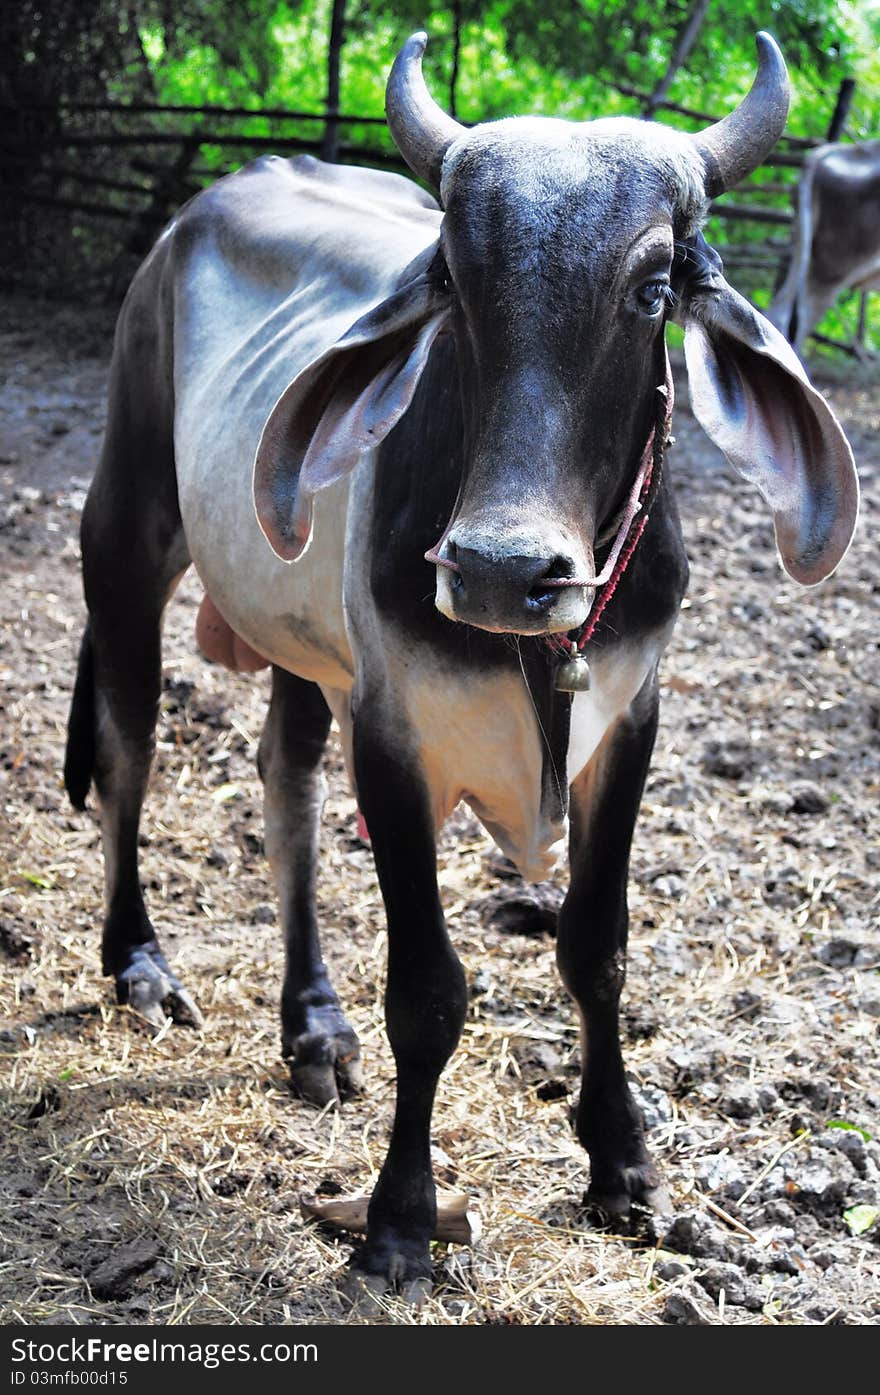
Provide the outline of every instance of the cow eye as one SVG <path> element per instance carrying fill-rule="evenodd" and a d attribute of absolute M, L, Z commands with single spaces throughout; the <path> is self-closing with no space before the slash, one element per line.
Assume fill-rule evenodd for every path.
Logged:
<path fill-rule="evenodd" d="M 447 264 L 444 258 L 438 253 L 437 257 L 432 268 L 434 277 L 440 288 L 445 291 L 451 289 L 452 285 L 452 281 Z"/>
<path fill-rule="evenodd" d="M 668 297 L 671 297 L 671 289 L 667 278 L 652 278 L 641 285 L 636 292 L 636 300 L 640 310 L 645 314 L 652 317 L 656 316 L 661 312 Z"/>

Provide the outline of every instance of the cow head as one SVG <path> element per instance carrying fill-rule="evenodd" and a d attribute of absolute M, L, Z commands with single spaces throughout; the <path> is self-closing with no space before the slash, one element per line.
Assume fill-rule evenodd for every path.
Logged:
<path fill-rule="evenodd" d="M 439 240 L 406 274 L 399 289 L 292 383 L 268 422 L 256 461 L 255 500 L 262 527 L 280 556 L 299 556 L 310 531 L 312 494 L 351 468 L 361 451 L 381 441 L 409 405 L 436 334 L 448 326 L 455 333 L 466 428 L 465 468 L 456 505 L 437 550 L 437 607 L 450 618 L 506 633 L 549 633 L 576 629 L 592 607 L 595 542 L 625 501 L 657 415 L 657 390 L 666 379 L 664 325 L 671 313 L 683 322 L 694 411 L 706 431 L 771 505 L 783 564 L 795 579 L 809 585 L 830 574 L 849 544 L 857 509 L 857 485 L 850 450 L 836 421 L 782 336 L 728 285 L 699 231 L 709 200 L 762 162 L 784 127 L 788 106 L 786 68 L 772 38 L 758 35 L 759 71 L 749 96 L 730 116 L 694 137 L 624 117 L 578 124 L 543 118 L 513 118 L 466 129 L 444 114 L 429 96 L 421 74 L 424 34 L 404 44 L 388 80 L 387 111 L 391 133 L 414 172 L 434 187 L 445 210 Z"/>

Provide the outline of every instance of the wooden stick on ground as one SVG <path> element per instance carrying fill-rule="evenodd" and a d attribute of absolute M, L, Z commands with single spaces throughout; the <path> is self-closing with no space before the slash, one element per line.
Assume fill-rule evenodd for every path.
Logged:
<path fill-rule="evenodd" d="M 472 1203 L 472 1199 L 463 1193 L 437 1190 L 437 1221 L 434 1238 L 440 1241 L 469 1245 L 476 1243 L 482 1232 L 481 1220 Z M 310 1195 L 302 1195 L 300 1199 L 301 1213 L 305 1219 L 317 1220 L 339 1229 L 355 1233 L 365 1233 L 367 1226 L 367 1210 L 369 1197 L 319 1199 Z"/>

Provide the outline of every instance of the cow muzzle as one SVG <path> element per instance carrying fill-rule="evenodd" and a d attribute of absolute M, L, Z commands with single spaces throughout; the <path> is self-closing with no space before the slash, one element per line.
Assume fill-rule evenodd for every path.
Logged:
<path fill-rule="evenodd" d="M 586 586 L 565 584 L 580 577 L 593 577 L 594 567 L 561 538 L 535 540 L 507 535 L 501 538 L 453 528 L 436 550 L 425 555 L 437 566 L 436 606 L 446 618 L 494 632 L 525 634 L 561 633 L 582 626 L 589 613 L 595 593 Z"/>

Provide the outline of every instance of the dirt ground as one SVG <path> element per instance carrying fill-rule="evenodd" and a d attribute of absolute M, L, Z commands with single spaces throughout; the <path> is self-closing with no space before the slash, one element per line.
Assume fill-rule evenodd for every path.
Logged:
<path fill-rule="evenodd" d="M 858 539 L 838 575 L 813 592 L 800 592 L 776 564 L 770 521 L 757 496 L 731 473 L 693 422 L 681 383 L 670 463 L 678 484 L 692 573 L 691 591 L 663 668 L 662 724 L 637 836 L 631 887 L 632 941 L 624 1015 L 627 1065 L 678 1215 L 658 1245 L 590 1229 L 580 1206 L 588 1172 L 568 1119 L 577 1088 L 578 1033 L 554 966 L 551 883 L 533 893 L 502 875 L 490 841 L 464 807 L 443 834 L 440 861 L 444 900 L 472 993 L 464 1041 L 441 1083 L 433 1133 L 438 1184 L 469 1193 L 482 1216 L 482 1236 L 471 1249 L 437 1244 L 435 1294 L 417 1311 L 394 1299 L 370 1317 L 350 1313 L 339 1291 L 351 1242 L 301 1218 L 299 1196 L 367 1191 L 383 1155 L 394 1095 L 382 1010 L 385 930 L 371 855 L 356 838 L 355 809 L 336 749 L 329 755 L 320 910 L 336 984 L 365 1048 L 368 1089 L 354 1104 L 320 1113 L 292 1097 L 279 1056 L 280 941 L 265 860 L 255 751 L 266 704 L 267 676 L 234 677 L 200 660 L 192 636 L 199 587 L 188 579 L 169 609 L 158 755 L 143 830 L 143 875 L 159 937 L 206 1014 L 206 1031 L 153 1030 L 115 1002 L 98 966 L 101 872 L 96 816 L 71 811 L 61 785 L 64 730 L 83 612 L 78 566 L 78 519 L 100 441 L 112 314 L 12 300 L 2 307 L 0 481 L 2 747 L 0 751 L 0 1111 L 0 1317 L 4 1322 L 568 1324 L 873 1324 L 880 1315 L 880 1032 L 878 596 L 880 589 L 880 395 L 876 372 L 846 364 L 817 374 L 852 438 L 865 496 Z M 504 931 L 508 903 L 527 896 L 516 932 Z"/>

